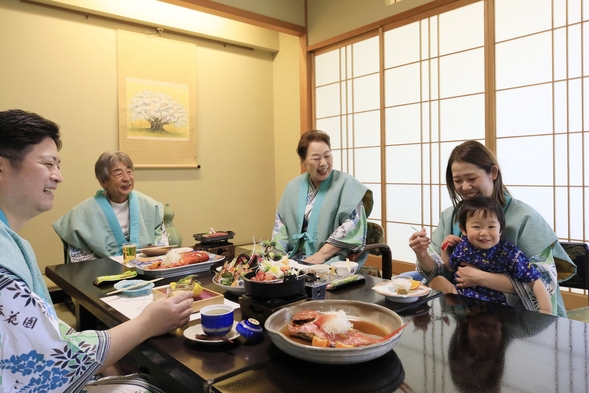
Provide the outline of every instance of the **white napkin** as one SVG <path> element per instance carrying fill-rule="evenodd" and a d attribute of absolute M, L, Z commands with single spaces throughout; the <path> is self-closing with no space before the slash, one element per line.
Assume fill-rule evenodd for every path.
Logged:
<path fill-rule="evenodd" d="M 130 319 L 137 317 L 147 305 L 153 301 L 153 294 L 143 296 L 133 297 L 114 295 L 101 298 L 101 300 L 108 304 L 115 309 Z M 224 304 L 232 306 L 235 310 L 241 306 L 237 303 L 224 298 Z M 200 311 L 189 316 L 191 321 L 200 319 Z"/>

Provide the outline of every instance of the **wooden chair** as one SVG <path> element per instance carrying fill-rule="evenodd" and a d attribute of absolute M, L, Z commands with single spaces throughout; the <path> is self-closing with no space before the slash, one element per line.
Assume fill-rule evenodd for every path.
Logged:
<path fill-rule="evenodd" d="M 575 275 L 562 284 L 565 287 L 589 290 L 589 247 L 586 243 L 570 242 L 559 242 L 562 246 L 573 262 L 577 267 L 577 271 Z"/>
<path fill-rule="evenodd" d="M 357 261 L 363 254 L 368 253 L 382 257 L 382 277 L 389 280 L 392 276 L 393 271 L 392 266 L 392 252 L 389 246 L 384 241 L 384 230 L 380 225 L 372 222 L 368 222 L 367 231 L 367 236 L 366 245 L 363 251 L 359 253 L 351 253 L 348 257 L 350 261 Z"/>

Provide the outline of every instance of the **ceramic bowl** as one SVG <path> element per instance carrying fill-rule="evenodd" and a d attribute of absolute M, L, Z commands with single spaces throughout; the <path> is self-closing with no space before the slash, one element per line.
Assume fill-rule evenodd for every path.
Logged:
<path fill-rule="evenodd" d="M 351 364 L 365 362 L 382 356 L 390 351 L 399 339 L 403 330 L 401 329 L 390 337 L 374 344 L 351 348 L 329 348 L 315 347 L 297 342 L 284 334 L 284 328 L 291 320 L 294 315 L 303 310 L 315 310 L 324 312 L 342 309 L 347 315 L 350 320 L 356 319 L 369 321 L 381 327 L 387 332 L 394 332 L 403 326 L 403 322 L 400 316 L 390 309 L 374 304 L 350 300 L 319 300 L 317 301 L 309 301 L 283 308 L 271 315 L 266 321 L 264 326 L 272 341 L 279 349 L 292 356 L 307 361 L 326 364 Z"/>
<path fill-rule="evenodd" d="M 306 267 L 307 271 L 310 271 L 319 274 L 324 274 L 328 273 L 331 269 L 329 265 L 325 264 L 319 264 L 317 265 L 313 265 Z"/>
<path fill-rule="evenodd" d="M 213 336 L 224 336 L 230 332 L 233 326 L 234 320 L 234 310 L 232 306 L 221 304 L 217 304 L 204 307 L 200 310 L 202 330 L 206 335 Z"/>
<path fill-rule="evenodd" d="M 236 327 L 237 332 L 248 340 L 253 342 L 257 341 L 261 341 L 263 338 L 263 330 L 260 324 L 255 318 L 250 318 L 243 321 L 239 322 Z"/>
<path fill-rule="evenodd" d="M 358 264 L 357 262 L 347 261 L 337 261 L 339 262 L 335 262 L 331 263 L 331 266 L 336 269 L 336 274 L 339 276 L 344 277 L 349 276 L 356 273 L 358 269 Z"/>

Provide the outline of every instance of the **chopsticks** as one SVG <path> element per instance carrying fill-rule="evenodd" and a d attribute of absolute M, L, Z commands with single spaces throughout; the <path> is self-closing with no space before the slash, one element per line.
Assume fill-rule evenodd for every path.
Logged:
<path fill-rule="evenodd" d="M 163 277 L 162 277 L 147 281 L 141 283 L 126 287 L 122 289 L 116 290 L 108 293 L 105 295 L 111 295 L 119 293 L 125 291 L 133 289 L 141 288 L 142 287 L 149 284 L 163 279 Z"/>
<path fill-rule="evenodd" d="M 195 338 L 200 340 L 215 341 L 222 341 L 233 344 L 234 343 L 233 340 L 228 338 L 224 336 L 218 337 L 207 336 L 206 334 L 195 334 Z"/>

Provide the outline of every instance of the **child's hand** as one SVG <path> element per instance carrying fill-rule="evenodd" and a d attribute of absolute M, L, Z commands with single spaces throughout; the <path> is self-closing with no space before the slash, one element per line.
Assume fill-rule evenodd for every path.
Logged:
<path fill-rule="evenodd" d="M 443 241 L 441 246 L 441 250 L 445 252 L 448 252 L 448 254 L 451 254 L 453 248 L 463 240 L 459 237 L 454 235 L 448 235 Z"/>

